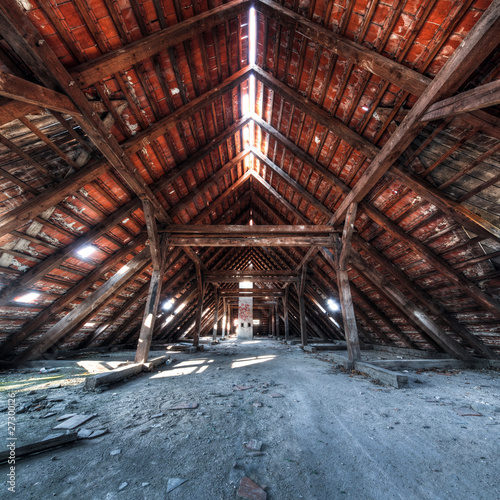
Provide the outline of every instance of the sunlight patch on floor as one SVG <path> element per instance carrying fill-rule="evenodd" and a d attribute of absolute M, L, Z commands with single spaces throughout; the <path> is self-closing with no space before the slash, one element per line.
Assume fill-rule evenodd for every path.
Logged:
<path fill-rule="evenodd" d="M 265 356 L 260 356 L 248 358 L 244 358 L 233 361 L 231 365 L 231 369 L 239 368 L 270 361 L 276 357 L 275 355 L 263 355 Z"/>

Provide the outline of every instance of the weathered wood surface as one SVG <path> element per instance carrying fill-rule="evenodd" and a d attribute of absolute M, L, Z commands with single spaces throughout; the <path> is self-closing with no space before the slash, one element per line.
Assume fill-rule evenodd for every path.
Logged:
<path fill-rule="evenodd" d="M 417 96 L 423 93 L 430 81 L 427 77 L 397 62 L 383 56 L 374 51 L 343 37 L 295 12 L 270 0 L 257 0 L 256 9 L 272 19 L 303 34 L 306 38 L 315 42 L 322 47 L 351 61 L 362 68 L 376 75 Z"/>
<path fill-rule="evenodd" d="M 78 109 L 68 96 L 25 80 L 14 75 L 0 71 L 0 96 L 23 102 L 32 105 L 57 111 L 63 113 L 73 115 L 82 115 Z"/>
<path fill-rule="evenodd" d="M 458 114 L 465 113 L 500 104 L 500 79 L 492 82 L 488 83 L 435 103 L 429 107 L 420 120 L 424 122 L 445 118 L 449 116 L 454 116 Z"/>
<path fill-rule="evenodd" d="M 65 433 L 55 437 L 32 443 L 15 448 L 15 456 L 16 460 L 31 455 L 54 449 L 55 448 L 72 443 L 78 440 L 78 432 L 73 432 L 69 433 Z M 10 456 L 10 450 L 0 452 L 0 463 L 4 463 L 8 461 Z"/>
<path fill-rule="evenodd" d="M 224 5 L 219 6 L 194 16 L 189 19 L 142 38 L 123 47 L 116 49 L 73 68 L 71 74 L 81 87 L 86 87 L 102 79 L 107 76 L 118 72 L 130 67 L 135 64 L 193 37 L 202 32 L 207 31 L 214 27 L 247 11 L 250 4 L 249 0 L 234 0 Z"/>

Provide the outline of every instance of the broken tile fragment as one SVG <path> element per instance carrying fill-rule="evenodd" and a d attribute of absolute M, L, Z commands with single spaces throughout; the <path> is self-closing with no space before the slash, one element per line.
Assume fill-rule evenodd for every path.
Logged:
<path fill-rule="evenodd" d="M 245 476 L 241 479 L 237 494 L 239 496 L 248 500 L 267 500 L 267 494 L 261 487 L 247 477 Z"/>
<path fill-rule="evenodd" d="M 260 451 L 262 448 L 263 443 L 261 441 L 254 439 L 252 439 L 243 445 L 249 450 L 256 451 Z"/>
<path fill-rule="evenodd" d="M 167 493 L 169 493 L 173 490 L 187 481 L 187 479 L 179 478 L 169 478 L 167 485 Z"/>
<path fill-rule="evenodd" d="M 198 403 L 183 403 L 171 408 L 170 409 L 170 410 L 174 410 L 191 409 L 195 409 L 198 407 Z"/>
<path fill-rule="evenodd" d="M 274 393 L 269 393 L 269 396 L 273 398 L 280 398 L 284 397 L 281 393 L 273 392 Z"/>
<path fill-rule="evenodd" d="M 252 388 L 253 386 L 238 385 L 234 385 L 233 388 L 233 390 L 242 391 L 247 390 Z"/>

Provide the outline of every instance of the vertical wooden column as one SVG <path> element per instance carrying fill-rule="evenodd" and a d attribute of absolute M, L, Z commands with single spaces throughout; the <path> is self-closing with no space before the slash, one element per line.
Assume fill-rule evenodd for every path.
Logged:
<path fill-rule="evenodd" d="M 274 337 L 276 336 L 275 329 L 275 324 L 274 320 L 273 307 L 270 307 L 269 310 L 269 321 L 271 325 L 271 336 Z"/>
<path fill-rule="evenodd" d="M 161 282 L 162 274 L 160 269 L 155 269 L 152 274 L 149 291 L 146 303 L 145 311 L 140 333 L 135 358 L 135 363 L 143 363 L 147 361 L 149 353 L 152 337 L 161 291 Z"/>
<path fill-rule="evenodd" d="M 227 299 L 223 298 L 223 312 L 222 319 L 221 332 L 221 336 L 223 339 L 226 335 L 227 319 L 227 313 L 226 308 L 227 310 L 226 300 Z"/>
<path fill-rule="evenodd" d="M 153 334 L 161 291 L 164 259 L 165 255 L 162 256 L 162 250 L 155 217 L 153 204 L 147 200 L 143 200 L 143 209 L 147 227 L 151 257 L 153 265 L 153 272 L 151 278 L 149 290 L 146 302 L 145 310 L 140 332 L 138 342 L 135 358 L 135 363 L 143 363 L 147 361 Z"/>
<path fill-rule="evenodd" d="M 198 295 L 198 303 L 196 313 L 196 320 L 194 332 L 193 337 L 193 346 L 198 348 L 199 344 L 199 338 L 201 333 L 202 321 L 204 290 L 205 287 L 203 281 L 203 277 L 201 271 L 200 265 L 195 261 L 196 273 L 197 277 Z"/>
<path fill-rule="evenodd" d="M 352 203 L 347 211 L 345 223 L 341 241 L 337 239 L 336 257 L 337 255 L 337 279 L 346 340 L 349 360 L 353 363 L 361 358 L 361 354 L 358 333 L 354 311 L 348 275 L 347 268 L 351 246 L 351 241 L 357 209 L 357 203 Z"/>
<path fill-rule="evenodd" d="M 287 286 L 285 287 L 284 298 L 284 321 L 285 337 L 285 341 L 289 341 L 289 287 Z"/>
<path fill-rule="evenodd" d="M 274 312 L 275 316 L 275 320 L 276 336 L 278 338 L 280 337 L 279 318 L 278 310 L 279 298 L 275 306 Z"/>
<path fill-rule="evenodd" d="M 215 304 L 214 317 L 213 336 L 213 340 L 215 341 L 217 337 L 218 323 L 219 317 L 218 313 L 219 307 L 219 286 L 215 284 Z"/>
<path fill-rule="evenodd" d="M 301 342 L 302 346 L 307 345 L 307 329 L 305 307 L 305 299 L 304 294 L 306 286 L 307 274 L 307 267 L 308 266 L 304 265 L 301 270 L 301 274 L 300 279 L 298 290 L 299 300 L 300 328 L 301 332 Z"/>

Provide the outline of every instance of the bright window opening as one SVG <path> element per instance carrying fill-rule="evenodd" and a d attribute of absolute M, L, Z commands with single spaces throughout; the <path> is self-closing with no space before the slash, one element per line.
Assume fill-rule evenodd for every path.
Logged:
<path fill-rule="evenodd" d="M 260 319 L 253 319 L 253 325 L 258 325 L 256 326 L 260 325 Z"/>
<path fill-rule="evenodd" d="M 162 306 L 162 309 L 166 311 L 171 309 L 173 307 L 174 299 L 172 298 L 170 299 L 165 301 Z"/>
<path fill-rule="evenodd" d="M 96 249 L 92 246 L 90 245 L 86 245 L 88 246 L 82 247 L 79 251 L 78 249 L 77 254 L 81 257 L 86 258 L 88 257 L 95 252 Z"/>
<path fill-rule="evenodd" d="M 32 303 L 38 298 L 40 294 L 35 292 L 31 292 L 24 295 L 18 297 L 14 299 L 15 302 L 24 303 Z"/>
<path fill-rule="evenodd" d="M 334 311 L 338 311 L 339 310 L 339 306 L 337 302 L 332 299 L 329 299 L 328 301 L 328 305 L 330 309 L 330 310 Z"/>
<path fill-rule="evenodd" d="M 249 12 L 249 64 L 251 65 L 255 64 L 256 60 L 257 37 L 256 20 L 256 13 L 254 8 L 252 7 Z"/>

